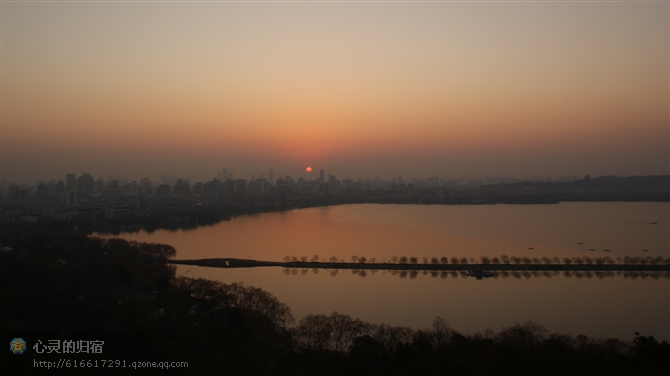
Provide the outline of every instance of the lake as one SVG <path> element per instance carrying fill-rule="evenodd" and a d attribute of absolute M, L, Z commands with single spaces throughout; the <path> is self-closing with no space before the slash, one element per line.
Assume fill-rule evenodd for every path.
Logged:
<path fill-rule="evenodd" d="M 427 258 L 438 257 L 478 258 L 482 256 L 575 257 L 670 256 L 670 203 L 577 202 L 552 205 L 488 205 L 470 206 L 358 204 L 304 209 L 239 217 L 213 225 L 187 230 L 123 233 L 119 237 L 129 240 L 170 244 L 177 249 L 177 259 L 228 257 L 280 261 L 287 256 L 327 259 L 333 256 L 348 261 L 355 255 L 382 262 L 396 256 Z M 177 274 L 195 278 L 207 278 L 227 283 L 238 282 L 265 289 L 290 306 L 297 320 L 310 313 L 328 314 L 335 311 L 373 323 L 427 328 L 435 316 L 442 316 L 456 330 L 468 334 L 534 320 L 553 332 L 633 339 L 635 331 L 670 341 L 670 280 L 666 278 L 625 278 L 621 276 L 599 278 L 590 274 L 567 277 L 562 274 L 542 277 L 501 277 L 479 280 L 450 274 L 370 272 L 341 271 L 333 276 L 325 270 L 286 270 L 282 268 L 224 269 L 178 266 Z M 110 238 L 109 234 L 93 234 Z"/>

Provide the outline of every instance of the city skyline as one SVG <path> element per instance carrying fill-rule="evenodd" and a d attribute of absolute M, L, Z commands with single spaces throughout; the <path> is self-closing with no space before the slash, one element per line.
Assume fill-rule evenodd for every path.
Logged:
<path fill-rule="evenodd" d="M 40 3 L 2 2 L 2 180 L 20 182 L 62 178 L 67 173 L 91 172 L 96 178 L 122 175 L 132 180 L 169 174 L 207 182 L 225 167 L 244 179 L 273 167 L 276 176 L 306 176 L 305 167 L 312 166 L 314 179 L 321 169 L 342 179 L 440 176 L 446 178 L 500 176 L 519 178 L 538 176 L 663 175 L 670 171 L 669 71 L 669 4 L 655 2 L 445 3 L 161 3 L 103 2 L 90 4 L 61 2 Z"/>

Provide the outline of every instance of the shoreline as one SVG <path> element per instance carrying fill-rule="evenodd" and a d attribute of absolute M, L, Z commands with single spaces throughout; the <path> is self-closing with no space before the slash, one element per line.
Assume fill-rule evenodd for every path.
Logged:
<path fill-rule="evenodd" d="M 204 267 L 227 268 L 279 267 L 291 269 L 341 269 L 364 270 L 433 271 L 467 271 L 471 269 L 476 269 L 494 271 L 655 271 L 659 272 L 670 271 L 670 264 L 654 265 L 626 264 L 506 264 L 404 264 L 382 263 L 359 263 L 305 262 L 279 262 L 229 258 L 212 258 L 204 259 L 168 260 L 167 264 L 200 266 Z"/>

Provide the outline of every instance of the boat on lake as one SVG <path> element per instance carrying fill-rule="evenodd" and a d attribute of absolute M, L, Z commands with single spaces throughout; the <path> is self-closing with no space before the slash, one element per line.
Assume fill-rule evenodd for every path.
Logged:
<path fill-rule="evenodd" d="M 483 270 L 476 268 L 472 269 L 469 269 L 467 275 L 472 277 L 476 277 L 476 279 L 481 279 L 491 277 L 495 276 L 494 275 L 491 271 L 487 270 Z"/>

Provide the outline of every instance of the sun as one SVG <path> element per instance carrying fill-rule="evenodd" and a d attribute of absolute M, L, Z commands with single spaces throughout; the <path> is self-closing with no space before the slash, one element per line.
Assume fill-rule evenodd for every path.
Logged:
<path fill-rule="evenodd" d="M 309 173 L 310 172 L 312 171 L 312 168 L 310 167 L 308 167 L 304 170 Z"/>

